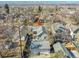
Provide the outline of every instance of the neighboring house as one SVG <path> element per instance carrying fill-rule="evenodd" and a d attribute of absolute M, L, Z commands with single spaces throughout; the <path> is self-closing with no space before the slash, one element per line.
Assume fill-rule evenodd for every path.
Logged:
<path fill-rule="evenodd" d="M 32 31 L 34 35 L 35 34 L 36 38 L 40 39 L 40 37 L 42 41 L 47 35 L 44 31 L 45 30 L 44 26 L 38 26 L 36 27 L 32 27 Z M 37 33 L 35 33 L 35 32 L 36 32 Z"/>
<path fill-rule="evenodd" d="M 61 51 L 65 54 L 63 55 L 66 56 L 73 57 L 65 47 L 66 46 L 64 46 L 60 43 L 58 42 L 53 45 L 55 52 Z"/>
<path fill-rule="evenodd" d="M 38 53 L 43 54 L 49 54 L 50 52 L 50 45 L 48 44 L 51 44 L 47 41 L 40 41 L 36 42 L 33 42 L 31 46 L 31 52 L 34 54 L 40 54 Z"/>
<path fill-rule="evenodd" d="M 32 31 L 34 32 L 35 31 L 38 33 L 35 35 L 38 35 L 42 33 L 43 31 L 42 26 L 34 26 L 36 27 L 32 27 Z"/>
<path fill-rule="evenodd" d="M 79 58 L 79 54 L 78 51 L 74 50 L 71 51 L 76 58 Z"/>
<path fill-rule="evenodd" d="M 59 23 L 55 23 L 51 25 L 52 33 L 57 33 L 55 32 L 58 28 L 59 30 L 59 27 L 64 27 L 64 25 Z"/>
<path fill-rule="evenodd" d="M 50 45 L 49 41 L 46 41 L 47 34 L 43 31 L 45 30 L 44 26 L 38 26 L 36 27 L 32 27 L 32 31 L 34 32 L 36 33 L 34 33 L 36 37 L 33 39 L 30 47 L 31 49 L 31 53 L 36 54 L 49 54 L 50 52 Z"/>
<path fill-rule="evenodd" d="M 72 39 L 70 35 L 70 30 L 60 26 L 57 30 L 54 31 L 56 32 L 55 36 L 56 40 L 55 38 L 56 41 L 59 40 L 63 42 L 67 41 L 65 42 L 67 42 Z"/>

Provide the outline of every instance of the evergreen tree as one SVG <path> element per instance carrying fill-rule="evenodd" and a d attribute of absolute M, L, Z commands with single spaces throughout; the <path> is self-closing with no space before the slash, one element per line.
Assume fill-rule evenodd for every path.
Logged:
<path fill-rule="evenodd" d="M 6 13 L 10 14 L 9 13 L 9 8 L 8 4 L 4 4 L 6 5 L 4 6 L 6 10 Z"/>
<path fill-rule="evenodd" d="M 42 7 L 40 5 L 38 8 L 38 9 L 39 14 L 42 10 Z"/>

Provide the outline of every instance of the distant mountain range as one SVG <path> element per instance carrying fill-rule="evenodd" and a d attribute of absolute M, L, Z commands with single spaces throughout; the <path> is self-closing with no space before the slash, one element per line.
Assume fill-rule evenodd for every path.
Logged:
<path fill-rule="evenodd" d="M 79 4 L 79 1 L 0 1 L 0 5 L 8 4 L 11 5 L 20 5 L 33 4 Z"/>

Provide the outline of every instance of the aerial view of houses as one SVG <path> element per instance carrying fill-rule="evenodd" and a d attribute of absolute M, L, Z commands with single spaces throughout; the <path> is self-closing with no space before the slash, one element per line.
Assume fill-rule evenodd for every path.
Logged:
<path fill-rule="evenodd" d="M 43 1 L 38 2 L 37 0 L 36 2 L 30 1 L 18 1 L 20 2 L 14 1 L 0 1 L 0 58 L 79 58 L 79 2 L 62 2 L 55 2 L 51 1 L 47 2 Z"/>

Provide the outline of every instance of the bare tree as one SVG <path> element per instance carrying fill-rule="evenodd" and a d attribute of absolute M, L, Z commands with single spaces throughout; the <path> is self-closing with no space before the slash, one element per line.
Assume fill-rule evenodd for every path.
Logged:
<path fill-rule="evenodd" d="M 72 18 L 75 23 L 76 21 L 77 26 L 79 23 L 79 13 L 77 12 L 76 12 L 70 17 Z"/>

